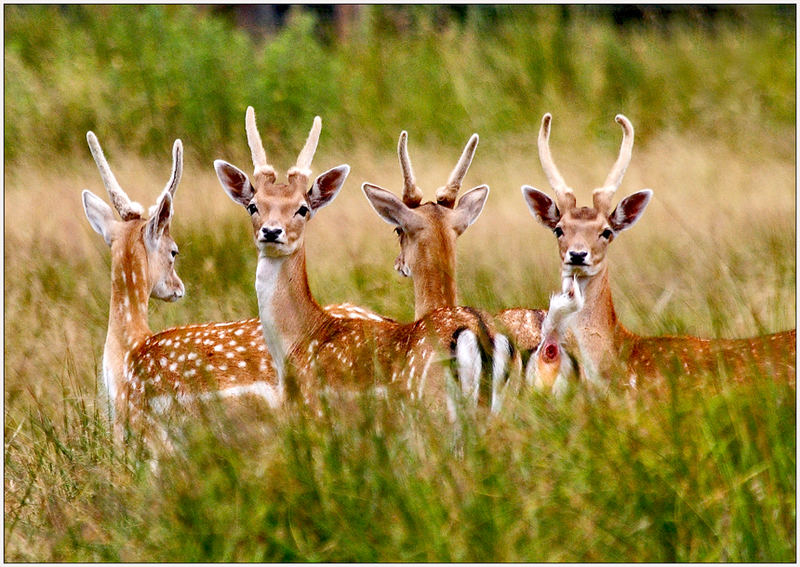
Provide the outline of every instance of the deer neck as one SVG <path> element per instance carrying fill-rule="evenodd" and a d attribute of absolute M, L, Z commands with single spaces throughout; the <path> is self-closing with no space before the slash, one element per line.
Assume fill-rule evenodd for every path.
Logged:
<path fill-rule="evenodd" d="M 415 275 L 414 280 L 415 310 L 415 319 L 419 319 L 431 311 L 441 307 L 454 307 L 456 303 L 456 281 L 454 272 L 438 269 L 433 269 L 421 277 Z"/>
<path fill-rule="evenodd" d="M 629 332 L 620 324 L 615 311 L 611 292 L 608 268 L 604 266 L 601 271 L 592 276 L 578 278 L 584 297 L 584 307 L 576 315 L 574 326 L 580 345 L 581 355 L 590 366 L 589 371 L 605 378 L 615 370 L 618 355 Z"/>
<path fill-rule="evenodd" d="M 148 322 L 148 304 L 150 292 L 147 275 L 146 256 L 143 258 L 128 247 L 112 251 L 112 273 L 109 322 L 103 358 L 103 377 L 111 399 L 115 398 L 119 383 L 124 380 L 124 370 L 130 352 L 145 339 L 152 334 Z"/>
<path fill-rule="evenodd" d="M 285 377 L 285 366 L 287 357 L 294 347 L 305 337 L 309 337 L 314 328 L 323 322 L 327 315 L 312 297 L 308 282 L 306 269 L 305 250 L 301 249 L 286 257 L 270 257 L 260 252 L 256 276 L 256 289 L 259 308 L 259 314 L 266 343 L 280 381 Z"/>
<path fill-rule="evenodd" d="M 445 250 L 442 254 L 421 258 L 419 264 L 422 268 L 421 273 L 415 273 L 413 278 L 415 301 L 415 319 L 419 319 L 434 309 L 445 307 L 455 307 L 457 301 L 456 278 L 456 267 L 455 254 L 449 250 Z"/>

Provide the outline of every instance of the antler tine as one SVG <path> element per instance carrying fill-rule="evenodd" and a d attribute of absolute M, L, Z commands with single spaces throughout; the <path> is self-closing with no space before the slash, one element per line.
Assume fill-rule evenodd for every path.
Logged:
<path fill-rule="evenodd" d="M 87 140 L 90 150 L 101 175 L 101 177 L 109 195 L 110 200 L 124 221 L 143 218 L 144 214 L 144 208 L 138 203 L 130 200 L 116 179 L 109 166 L 95 134 L 91 130 L 87 134 Z"/>
<path fill-rule="evenodd" d="M 155 204 L 150 207 L 148 211 L 148 218 L 153 216 L 165 194 L 169 193 L 171 197 L 174 197 L 175 192 L 182 176 L 183 164 L 183 147 L 180 139 L 176 139 L 173 145 L 173 163 L 171 176 L 157 200 Z"/>
<path fill-rule="evenodd" d="M 183 147 L 181 139 L 176 139 L 173 146 L 173 164 L 171 176 L 165 187 L 164 191 L 170 193 L 173 197 L 182 176 L 183 164 Z"/>
<path fill-rule="evenodd" d="M 618 158 L 611 170 L 604 183 L 603 187 L 596 189 L 593 193 L 593 199 L 595 208 L 600 212 L 610 212 L 611 200 L 613 196 L 620 184 L 632 157 L 632 151 L 634 140 L 634 130 L 630 121 L 623 114 L 617 114 L 614 120 L 622 126 L 623 133 L 623 137 Z"/>
<path fill-rule="evenodd" d="M 623 133 L 623 137 L 618 158 L 614 165 L 605 182 L 603 187 L 613 187 L 615 191 L 619 186 L 632 157 L 632 150 L 634 142 L 634 130 L 630 121 L 623 114 L 617 114 L 614 120 L 622 126 Z"/>
<path fill-rule="evenodd" d="M 407 133 L 405 130 L 401 132 L 398 144 L 398 155 L 403 175 L 404 184 L 402 200 L 404 204 L 411 208 L 417 207 L 420 203 L 423 197 L 422 192 L 416 184 L 416 182 L 407 149 Z"/>
<path fill-rule="evenodd" d="M 303 173 L 307 178 L 311 173 L 311 164 L 316 151 L 321 131 L 321 117 L 315 116 L 312 126 L 305 145 L 299 154 L 297 160 L 295 167 L 298 173 Z M 290 175 L 294 172 L 290 171 Z"/>
<path fill-rule="evenodd" d="M 556 194 L 556 201 L 557 205 L 563 212 L 575 206 L 576 200 L 572 189 L 567 186 L 563 178 L 559 172 L 552 158 L 549 146 L 550 125 L 552 118 L 551 113 L 546 113 L 543 117 L 538 138 L 538 149 L 541 164 L 544 172 Z"/>
<path fill-rule="evenodd" d="M 252 106 L 248 106 L 246 112 L 246 134 L 251 153 L 254 166 L 254 176 L 262 175 L 267 177 L 270 182 L 274 182 L 276 178 L 276 174 L 274 169 L 267 161 L 266 155 L 260 135 L 257 129 L 254 110 Z"/>
<path fill-rule="evenodd" d="M 439 204 L 450 208 L 454 207 L 457 194 L 460 189 L 462 181 L 466 174 L 473 159 L 478 144 L 479 138 L 477 132 L 470 137 L 466 145 L 458 162 L 452 172 L 448 180 L 447 185 L 437 190 L 436 197 Z"/>

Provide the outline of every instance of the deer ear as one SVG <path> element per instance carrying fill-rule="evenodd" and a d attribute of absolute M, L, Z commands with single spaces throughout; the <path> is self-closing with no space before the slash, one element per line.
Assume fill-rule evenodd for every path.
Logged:
<path fill-rule="evenodd" d="M 522 190 L 523 196 L 529 209 L 535 218 L 542 224 L 552 230 L 555 228 L 561 217 L 560 212 L 557 207 L 555 201 L 543 192 L 530 186 L 523 185 Z"/>
<path fill-rule="evenodd" d="M 82 195 L 83 205 L 87 219 L 94 230 L 101 235 L 108 246 L 111 246 L 112 237 L 115 223 L 117 222 L 111 207 L 98 197 L 88 190 L 83 190 Z"/>
<path fill-rule="evenodd" d="M 459 236 L 476 220 L 481 213 L 483 209 L 489 193 L 489 187 L 485 184 L 466 192 L 459 200 L 454 210 L 456 212 L 453 223 L 453 228 Z"/>
<path fill-rule="evenodd" d="M 362 190 L 373 208 L 380 217 L 387 223 L 401 228 L 405 231 L 412 231 L 421 225 L 421 221 L 418 215 L 409 207 L 391 192 L 369 183 L 362 183 Z"/>
<path fill-rule="evenodd" d="M 214 160 L 214 167 L 221 185 L 230 198 L 235 202 L 243 206 L 247 206 L 251 201 L 255 192 L 246 174 L 236 167 L 222 160 Z"/>
<path fill-rule="evenodd" d="M 165 192 L 156 206 L 156 210 L 152 217 L 148 220 L 145 229 L 145 243 L 150 250 L 156 249 L 165 230 L 169 224 L 173 213 L 172 204 L 172 197 L 170 193 Z"/>
<path fill-rule="evenodd" d="M 350 169 L 349 165 L 342 165 L 331 169 L 319 175 L 315 180 L 312 186 L 307 193 L 307 200 L 310 207 L 314 212 L 330 203 L 338 193 L 347 177 L 349 173 Z"/>
<path fill-rule="evenodd" d="M 648 189 L 644 189 L 633 194 L 622 200 L 611 214 L 609 218 L 609 222 L 613 230 L 618 231 L 624 230 L 633 226 L 638 220 L 644 211 L 652 196 L 652 190 Z"/>

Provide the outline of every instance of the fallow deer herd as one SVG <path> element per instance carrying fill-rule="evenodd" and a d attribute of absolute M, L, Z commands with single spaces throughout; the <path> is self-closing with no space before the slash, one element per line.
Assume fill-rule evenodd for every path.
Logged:
<path fill-rule="evenodd" d="M 351 397 L 358 392 L 414 399 L 445 409 L 451 420 L 459 403 L 500 411 L 504 398 L 528 388 L 559 395 L 575 384 L 594 390 L 663 390 L 676 375 L 684 384 L 724 369 L 737 381 L 756 375 L 795 384 L 796 330 L 737 340 L 636 336 L 618 321 L 611 296 L 607 249 L 612 240 L 639 220 L 653 194 L 649 189 L 636 192 L 612 207 L 612 199 L 631 160 L 634 131 L 627 117 L 616 115 L 624 133 L 619 156 L 603 185 L 593 192 L 593 207 L 578 207 L 573 190 L 565 182 L 549 153 L 550 113 L 543 116 L 538 141 L 539 158 L 556 199 L 528 185 L 522 187 L 524 201 L 535 218 L 556 235 L 561 259 L 561 290 L 552 296 L 548 309 L 510 308 L 495 314 L 457 304 L 456 271 L 456 239 L 481 215 L 490 187 L 482 183 L 456 199 L 478 146 L 478 134 L 472 135 L 445 185 L 435 192 L 436 201 L 424 202 L 408 156 L 406 131 L 401 132 L 397 149 L 403 178 L 402 197 L 365 181 L 361 188 L 376 213 L 397 230 L 401 250 L 394 267 L 413 280 L 416 321 L 404 324 L 351 304 L 321 307 L 311 293 L 306 272 L 305 229 L 320 210 L 334 200 L 351 171 L 343 164 L 313 177 L 311 166 L 321 131 L 321 119 L 316 117 L 304 148 L 282 183 L 262 144 L 252 107 L 247 107 L 245 131 L 254 166 L 252 177 L 226 161 L 216 160 L 213 166 L 224 191 L 249 216 L 257 257 L 255 284 L 259 316 L 238 321 L 194 324 L 152 333 L 147 322 L 149 297 L 174 302 L 184 296 L 184 287 L 173 266 L 179 250 L 170 233 L 174 195 L 184 167 L 182 141 L 175 140 L 171 178 L 149 211 L 129 199 L 111 171 L 94 133 L 88 132 L 87 141 L 114 209 L 88 190 L 83 191 L 83 206 L 90 224 L 111 249 L 111 291 L 108 329 L 101 369 L 117 439 L 128 433 L 158 430 L 159 419 L 177 406 L 189 406 L 204 400 L 263 399 L 272 409 L 294 402 L 318 408 L 319 395 Z"/>

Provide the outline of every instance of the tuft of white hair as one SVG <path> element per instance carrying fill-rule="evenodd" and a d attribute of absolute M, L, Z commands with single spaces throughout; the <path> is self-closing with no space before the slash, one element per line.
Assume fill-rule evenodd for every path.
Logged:
<path fill-rule="evenodd" d="M 576 277 L 566 278 L 562 281 L 562 291 L 551 296 L 548 312 L 542 325 L 542 336 L 546 337 L 555 331 L 561 339 L 573 315 L 582 309 L 584 305 L 584 298 L 582 289 Z"/>
<path fill-rule="evenodd" d="M 511 346 L 507 337 L 502 334 L 497 334 L 494 338 L 493 360 L 492 373 L 492 387 L 491 414 L 497 414 L 500 410 L 503 402 L 504 386 L 504 380 L 508 374 L 511 351 Z"/>
<path fill-rule="evenodd" d="M 477 405 L 481 370 L 482 366 L 480 351 L 477 337 L 474 332 L 467 330 L 463 330 L 459 335 L 456 341 L 455 353 L 458 372 L 458 378 L 461 385 L 463 395 L 472 402 L 473 405 Z"/>

